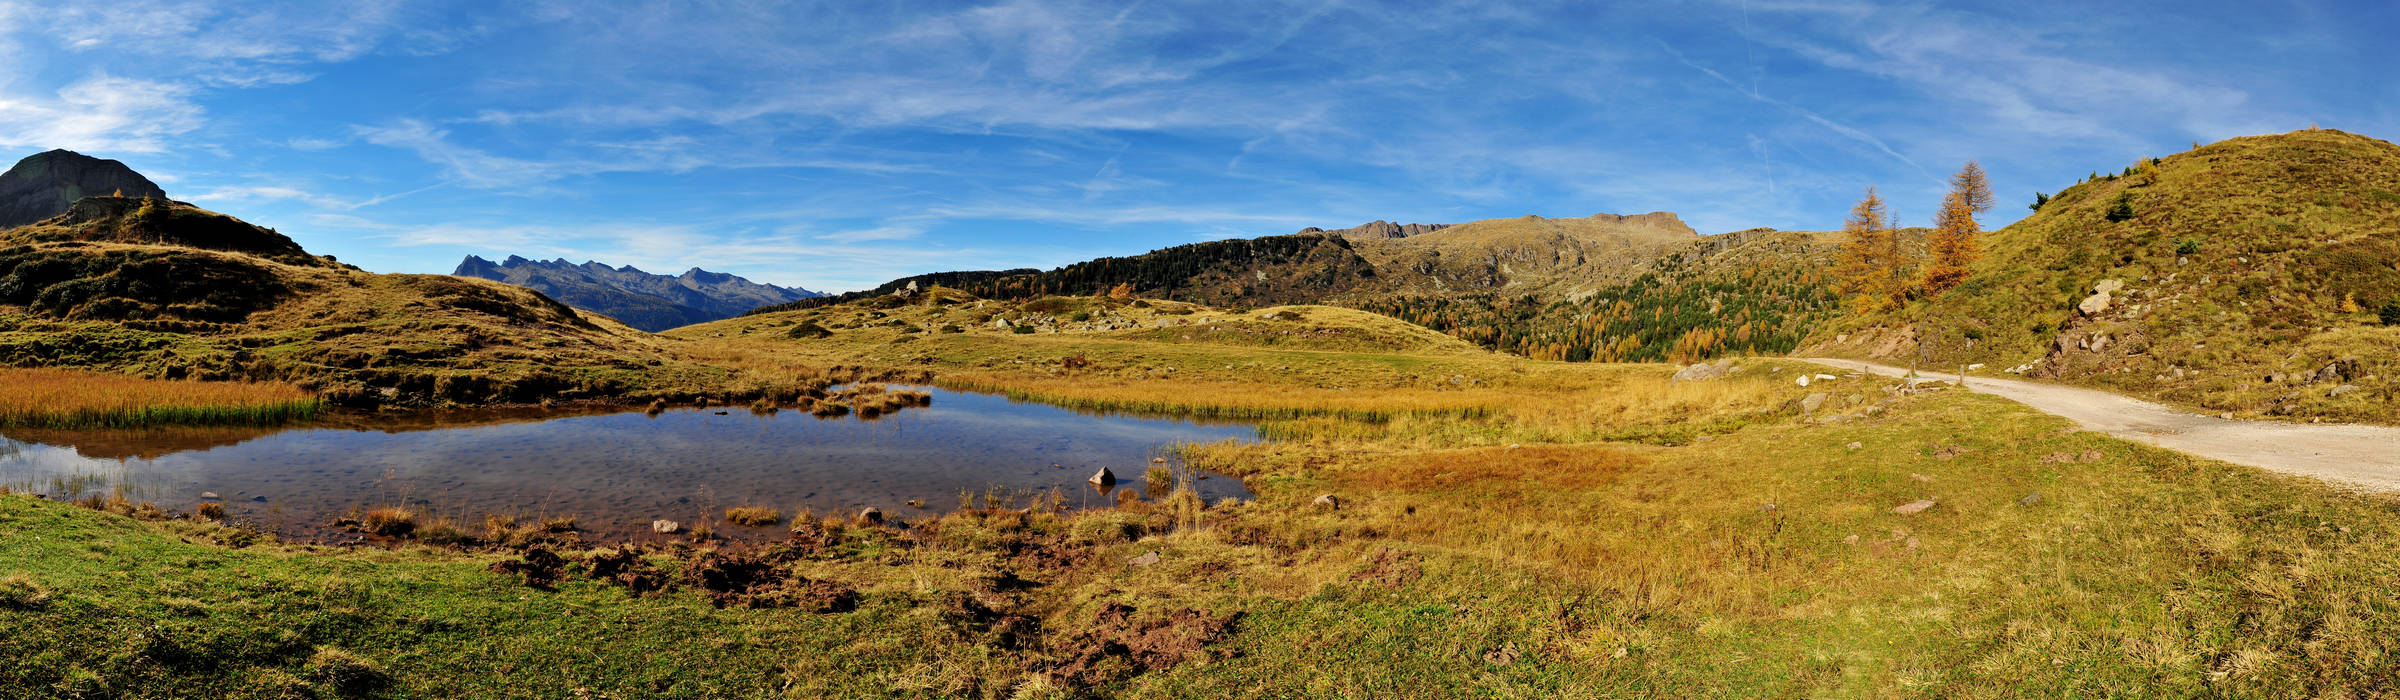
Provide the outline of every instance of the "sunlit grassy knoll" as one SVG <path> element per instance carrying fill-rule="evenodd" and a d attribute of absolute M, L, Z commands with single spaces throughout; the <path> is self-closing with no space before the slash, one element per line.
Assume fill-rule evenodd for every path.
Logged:
<path fill-rule="evenodd" d="M 2394 423 L 2400 409 L 2400 328 L 2381 323 L 2379 308 L 2400 298 L 2400 145 L 2339 131 L 2313 129 L 2231 139 L 2129 165 L 2099 164 L 2100 177 L 2061 190 L 2030 216 L 1983 237 L 1987 253 L 1972 266 L 1973 276 L 1959 288 L 1891 312 L 1844 315 L 1816 329 L 1802 353 L 1905 361 L 1922 351 L 1936 367 L 1985 364 L 1990 372 L 2035 362 L 2030 374 L 2202 409 L 2253 417 Z M 2105 309 L 2087 315 L 2077 308 L 2104 279 L 2122 283 Z"/>
<path fill-rule="evenodd" d="M 157 380 L 106 373 L 61 369 L 0 369 L 0 427 L 51 429 L 113 428 L 165 424 L 217 424 L 268 425 L 314 416 L 321 405 L 314 393 L 289 384 L 270 382 L 217 382 Z"/>

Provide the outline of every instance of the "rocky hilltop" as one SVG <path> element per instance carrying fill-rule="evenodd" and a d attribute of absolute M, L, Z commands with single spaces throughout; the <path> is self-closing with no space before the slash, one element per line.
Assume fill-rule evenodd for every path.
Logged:
<path fill-rule="evenodd" d="M 468 255 L 452 274 L 480 278 L 531 288 L 574 307 L 606 315 L 648 332 L 734 317 L 756 308 L 824 296 L 809 290 L 753 282 L 738 276 L 693 268 L 678 276 L 649 273 L 629 265 L 619 267 L 588 261 L 579 265 L 560 259 L 540 262 L 512 255 L 498 263 Z"/>
<path fill-rule="evenodd" d="M 155 184 L 119 161 L 96 158 L 61 149 L 37 154 L 24 158 L 0 177 L 0 230 L 40 222 L 68 212 L 71 205 L 85 197 L 100 197 L 119 194 L 134 199 L 167 199 L 164 191 Z"/>

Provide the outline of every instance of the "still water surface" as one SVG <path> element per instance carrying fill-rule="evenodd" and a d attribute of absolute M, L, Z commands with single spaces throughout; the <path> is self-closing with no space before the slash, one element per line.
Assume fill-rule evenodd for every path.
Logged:
<path fill-rule="evenodd" d="M 232 515 L 290 538 L 337 540 L 349 537 L 328 524 L 360 507 L 403 503 L 474 526 L 487 514 L 577 516 L 588 538 L 617 539 L 646 536 L 652 519 L 715 523 L 725 507 L 771 505 L 789 514 L 802 505 L 828 515 L 874 505 L 897 517 L 916 517 L 954 509 L 962 491 L 1028 494 L 1057 487 L 1071 507 L 1100 507 L 1114 497 L 1084 483 L 1096 469 L 1111 468 L 1126 489 L 1143 490 L 1143 472 L 1177 443 L 1257 439 L 1254 427 L 1238 424 L 1086 413 L 992 396 L 927 388 L 933 404 L 866 421 L 857 418 L 821 419 L 791 411 L 761 416 L 742 409 L 675 409 L 651 417 L 638 412 L 539 418 L 460 425 L 416 419 L 274 430 L 204 429 L 148 431 L 0 432 L 0 484 L 62 498 L 121 490 L 127 497 L 186 513 L 213 491 Z M 1236 479 L 1207 474 L 1195 483 L 1205 499 L 1249 496 Z M 771 537 L 780 530 L 742 531 L 719 524 L 719 532 L 752 538 Z"/>

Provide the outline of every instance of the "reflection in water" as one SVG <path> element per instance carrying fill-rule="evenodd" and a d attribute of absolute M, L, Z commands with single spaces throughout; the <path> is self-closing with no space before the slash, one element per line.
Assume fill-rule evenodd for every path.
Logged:
<path fill-rule="evenodd" d="M 1075 486 L 1102 466 L 1136 474 L 1175 443 L 1254 438 L 1249 426 L 1081 413 L 987 395 L 935 391 L 931 408 L 912 409 L 874 421 L 822 420 L 794 411 L 762 416 L 741 410 L 681 409 L 659 413 L 541 414 L 530 420 L 461 425 L 458 413 L 388 421 L 346 416 L 336 425 L 281 430 L 205 429 L 159 431 L 8 431 L 0 440 L 0 484 L 62 497 L 108 491 L 186 511 L 206 492 L 219 493 L 231 513 L 288 536 L 326 536 L 326 523 L 358 506 L 403 503 L 473 523 L 485 514 L 572 514 L 595 537 L 624 537 L 645 531 L 652 518 L 713 522 L 726 506 L 760 505 L 834 513 L 871 505 L 904 515 L 911 500 L 943 509 L 967 492 L 1061 490 L 1070 505 L 1101 506 L 1111 502 L 1106 493 L 1084 496 Z M 1204 499 L 1246 495 L 1234 478 L 1197 481 Z"/>

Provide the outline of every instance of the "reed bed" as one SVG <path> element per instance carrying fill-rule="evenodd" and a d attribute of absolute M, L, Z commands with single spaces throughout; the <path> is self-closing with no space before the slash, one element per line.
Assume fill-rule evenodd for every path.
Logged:
<path fill-rule="evenodd" d="M 322 408 L 322 403 L 313 393 L 291 384 L 260 382 L 216 382 L 159 380 L 68 369 L 32 368 L 0 370 L 0 427 L 59 429 L 130 428 L 164 424 L 269 425 L 314 417 Z"/>

